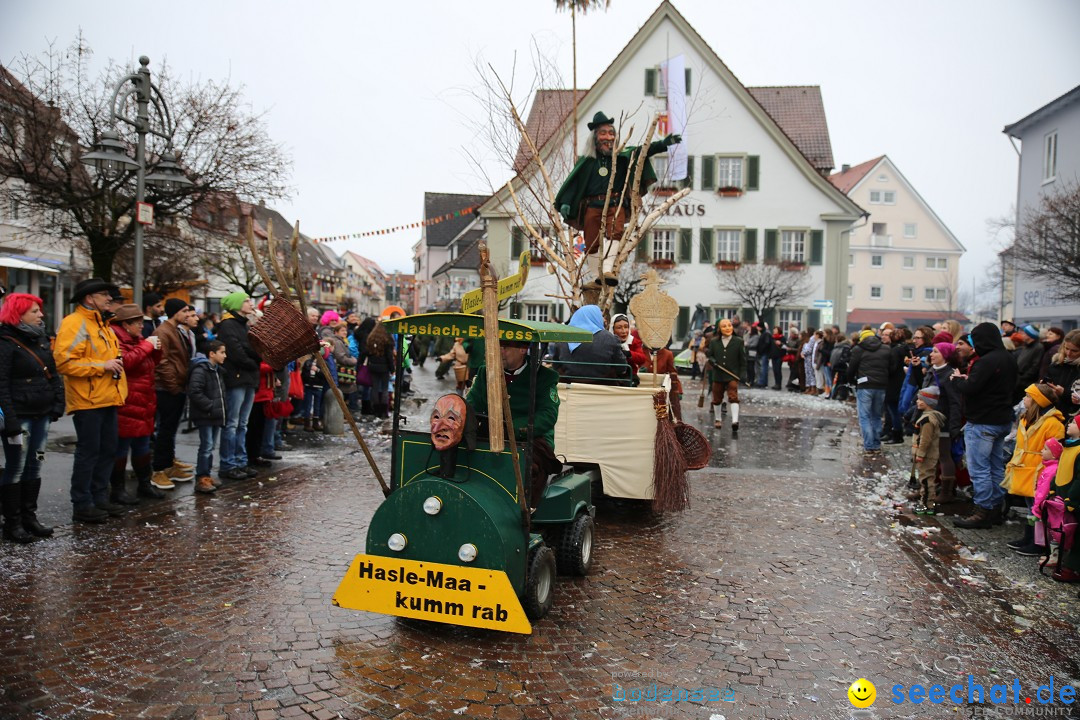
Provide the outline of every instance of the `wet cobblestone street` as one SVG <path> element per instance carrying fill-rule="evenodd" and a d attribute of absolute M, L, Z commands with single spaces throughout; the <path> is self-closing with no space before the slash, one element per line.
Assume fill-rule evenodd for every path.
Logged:
<path fill-rule="evenodd" d="M 1014 563 L 1003 546 L 1017 526 L 954 535 L 948 521 L 898 516 L 881 490 L 903 469 L 906 449 L 867 463 L 861 454 L 852 407 L 812 398 L 755 390 L 743 405 L 740 438 L 708 429 L 715 453 L 709 468 L 691 473 L 692 508 L 682 514 L 654 515 L 643 502 L 597 499 L 596 565 L 588 578 L 559 577 L 553 610 L 525 636 L 426 623 L 336 608 L 329 602 L 353 556 L 363 550 L 367 523 L 383 496 L 349 439 L 330 441 L 307 462 L 246 482 L 228 484 L 211 497 L 193 495 L 137 508 L 122 520 L 97 527 L 60 527 L 54 539 L 28 546 L 0 545 L 1 718 L 317 718 L 679 718 L 851 718 L 847 687 L 860 676 L 877 684 L 878 700 L 867 717 L 973 717 L 973 707 L 890 703 L 890 686 L 961 682 L 970 674 L 986 685 L 1018 679 L 1028 691 L 1054 677 L 1058 685 L 1080 681 L 1075 593 L 1038 575 L 1033 558 Z M 731 689 L 731 701 L 665 703 L 616 701 L 612 695 L 653 685 L 663 687 Z M 416 371 L 419 395 L 436 395 L 430 368 Z M 689 398 L 686 419 L 705 428 L 705 414 Z M 959 543 L 988 554 L 988 563 L 963 559 Z M 388 443 L 370 437 L 385 469 Z"/>

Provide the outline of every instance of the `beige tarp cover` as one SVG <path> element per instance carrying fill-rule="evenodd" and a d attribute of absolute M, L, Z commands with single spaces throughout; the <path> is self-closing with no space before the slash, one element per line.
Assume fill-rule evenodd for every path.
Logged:
<path fill-rule="evenodd" d="M 559 385 L 560 404 L 558 421 L 555 430 L 555 450 L 557 455 L 565 456 L 568 462 L 587 462 L 600 464 L 605 495 L 613 497 L 640 499 L 653 499 L 653 474 L 654 440 L 657 423 L 652 401 L 653 394 L 663 388 L 666 397 L 671 380 L 666 374 L 656 388 L 652 388 L 653 374 L 642 373 L 640 387 L 617 387 L 576 383 Z"/>

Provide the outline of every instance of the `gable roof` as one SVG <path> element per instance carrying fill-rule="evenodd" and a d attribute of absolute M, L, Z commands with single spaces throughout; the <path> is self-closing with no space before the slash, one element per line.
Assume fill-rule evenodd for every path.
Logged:
<path fill-rule="evenodd" d="M 702 37 L 675 8 L 669 0 L 664 0 L 578 101 L 579 108 L 588 106 L 590 97 L 603 91 L 610 85 L 664 19 L 669 19 L 685 37 L 691 46 L 697 51 L 780 147 L 790 157 L 811 183 L 844 209 L 847 215 L 858 217 L 865 215 L 865 211 L 829 183 L 818 168 L 747 88 L 738 79 Z M 814 103 L 800 93 L 775 93 L 774 111 L 793 123 L 807 125 L 806 118 L 814 113 L 810 108 Z M 831 145 L 822 151 L 819 129 L 806 127 L 800 130 L 792 129 L 793 134 L 807 143 L 807 149 L 817 157 L 817 162 L 831 161 Z M 484 214 L 501 214 L 506 212 L 507 192 L 504 186 L 489 198 L 480 209 Z M 571 130 L 568 112 L 544 144 L 537 144 L 541 153 L 547 155 L 554 147 L 553 140 L 565 138 Z M 516 171 L 519 183 L 524 171 Z M 548 98 L 547 104 L 551 105 L 554 98 Z M 827 138 L 827 127 L 823 127 L 824 132 Z"/>
<path fill-rule="evenodd" d="M 345 255 L 349 256 L 356 264 L 361 266 L 372 278 L 376 282 L 381 283 L 385 280 L 386 275 L 381 268 L 375 261 L 360 255 L 353 251 L 346 251 Z"/>
<path fill-rule="evenodd" d="M 1014 138 L 1021 139 L 1021 133 L 1033 124 L 1060 111 L 1073 102 L 1080 101 L 1080 85 L 1033 112 L 1020 120 L 1004 128 L 1003 132 Z"/>
<path fill-rule="evenodd" d="M 424 192 L 424 216 L 426 220 L 458 211 L 471 206 L 478 206 L 488 199 L 488 195 Z M 424 227 L 424 236 L 427 246 L 446 246 L 470 223 L 475 219 L 473 213 L 466 213 L 458 217 L 452 218 Z"/>
<path fill-rule="evenodd" d="M 820 86 L 767 86 L 763 87 L 746 87 L 748 91 L 819 173 L 826 174 L 835 167 Z"/>
<path fill-rule="evenodd" d="M 882 155 L 875 159 L 860 164 L 848 170 L 829 177 L 829 181 L 839 188 L 838 182 L 850 185 L 843 192 L 848 195 L 860 186 L 879 166 L 887 165 L 906 189 L 935 221 L 946 237 L 962 251 L 966 251 L 966 247 L 961 243 L 930 206 L 887 155 Z"/>
<path fill-rule="evenodd" d="M 486 231 L 482 226 L 470 229 L 461 235 L 456 241 L 459 245 L 465 248 L 456 258 L 443 264 L 440 268 L 433 273 L 432 278 L 454 269 L 469 270 L 478 270 L 480 264 L 479 245 Z"/>
<path fill-rule="evenodd" d="M 843 193 L 848 194 L 885 156 L 883 155 L 829 176 L 828 180 Z"/>
<path fill-rule="evenodd" d="M 573 109 L 573 91 L 566 89 L 542 89 L 536 91 L 526 124 L 526 130 L 537 148 L 543 148 L 571 113 Z M 523 137 L 519 145 L 513 166 L 515 173 L 521 173 L 533 156 Z M 584 95 L 586 91 L 579 90 L 579 95 Z"/>

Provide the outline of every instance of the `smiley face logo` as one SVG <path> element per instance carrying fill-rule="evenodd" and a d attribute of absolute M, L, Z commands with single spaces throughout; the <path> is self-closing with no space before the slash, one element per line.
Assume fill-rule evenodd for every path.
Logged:
<path fill-rule="evenodd" d="M 849 700 L 854 707 L 859 708 L 867 708 L 871 706 L 876 699 L 876 689 L 874 685 L 863 677 L 852 683 L 848 690 L 848 694 Z"/>

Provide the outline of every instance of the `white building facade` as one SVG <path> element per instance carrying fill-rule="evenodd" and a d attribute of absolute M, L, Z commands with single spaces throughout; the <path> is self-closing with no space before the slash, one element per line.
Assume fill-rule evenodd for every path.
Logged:
<path fill-rule="evenodd" d="M 657 69 L 665 60 L 682 55 L 686 66 L 688 127 L 683 140 L 690 158 L 690 175 L 687 181 L 671 182 L 665 178 L 666 155 L 654 156 L 659 181 L 645 198 L 646 209 L 657 204 L 664 187 L 690 187 L 692 191 L 660 220 L 638 250 L 640 259 L 661 266 L 675 266 L 674 279 L 664 289 L 681 305 L 676 340 L 686 336 L 693 307 L 699 303 L 710 310 L 710 319 L 740 313 L 748 320 L 753 314 L 737 297 L 719 290 L 717 273 L 728 272 L 744 263 L 777 263 L 793 272 L 808 271 L 814 290 L 777 307 L 767 320 L 802 327 L 833 323 L 846 316 L 848 276 L 848 230 L 864 214 L 861 208 L 826 180 L 833 163 L 820 95 L 817 87 L 745 88 L 669 2 L 663 3 L 578 103 L 578 143 L 589 134 L 586 124 L 598 110 L 618 119 L 617 130 L 622 134 L 635 127 L 635 145 L 655 114 L 665 112 L 667 102 Z M 493 253 L 510 273 L 521 245 L 520 221 L 508 193 L 504 189 L 481 207 Z M 548 297 L 559 292 L 554 277 L 542 271 L 533 273 L 519 298 L 521 316 L 536 319 L 562 317 L 566 304 Z M 540 151 L 557 185 L 565 178 L 572 145 L 571 119 L 565 116 Z M 539 187 L 533 163 L 514 179 L 519 188 L 526 181 Z M 531 127 L 556 126 L 550 119 L 529 117 Z M 528 202 L 529 193 L 518 191 L 519 201 Z M 534 204 L 528 212 L 539 215 Z"/>

